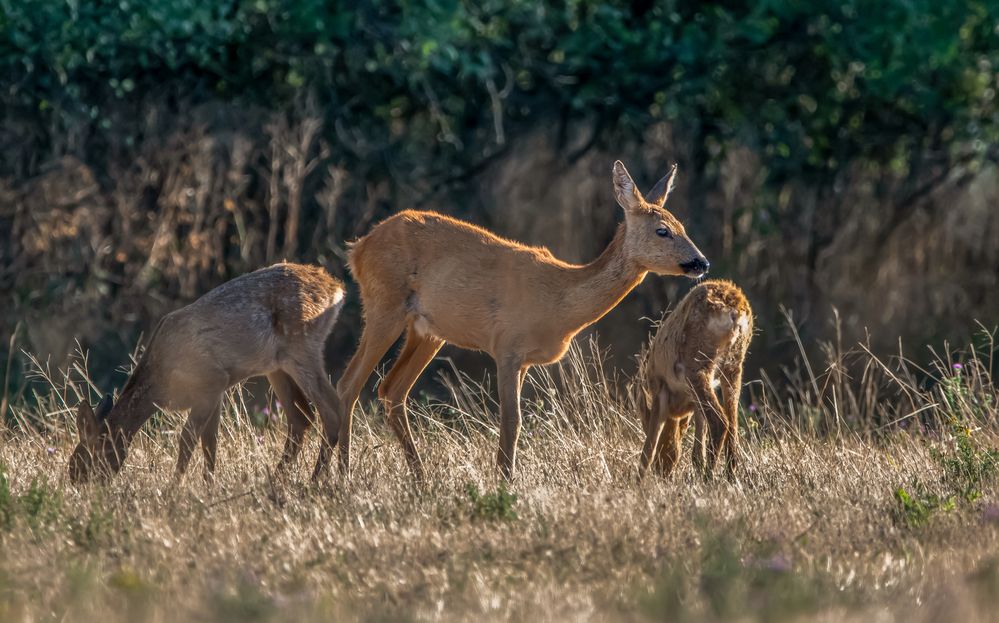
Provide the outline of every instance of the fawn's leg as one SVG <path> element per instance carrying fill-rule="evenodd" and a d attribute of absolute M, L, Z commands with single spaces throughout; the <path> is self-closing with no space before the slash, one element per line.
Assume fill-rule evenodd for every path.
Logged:
<path fill-rule="evenodd" d="M 288 374 L 280 370 L 276 370 L 267 375 L 269 381 L 277 398 L 281 403 L 287 422 L 287 437 L 283 452 L 277 469 L 283 471 L 292 465 L 300 453 L 304 437 L 311 425 L 311 413 L 310 402 L 302 390 Z"/>
<path fill-rule="evenodd" d="M 221 410 L 221 398 L 215 405 L 213 412 L 209 417 L 204 426 L 200 436 L 204 461 L 203 472 L 203 477 L 205 481 L 211 483 L 214 479 L 214 473 L 216 464 L 217 444 Z"/>
<path fill-rule="evenodd" d="M 307 400 L 316 406 L 323 424 L 324 438 L 320 444 L 320 449 L 312 479 L 317 480 L 325 470 L 329 462 L 333 449 L 337 444 L 342 421 L 341 404 L 336 392 L 325 372 L 320 351 L 312 354 L 310 361 L 290 366 L 286 371 L 305 396 Z"/>
<path fill-rule="evenodd" d="M 520 406 L 521 383 L 525 374 L 524 367 L 520 357 L 507 355 L 497 359 L 498 381 L 501 417 L 500 428 L 500 446 L 497 456 L 497 461 L 502 477 L 507 480 L 512 480 L 515 471 L 516 459 L 516 447 L 522 421 Z"/>
<path fill-rule="evenodd" d="M 656 381 L 652 381 L 653 393 L 650 401 L 646 401 L 647 395 L 639 394 L 639 400 L 638 407 L 646 437 L 640 458 L 639 471 L 639 480 L 644 479 L 652 462 L 659 460 L 664 439 L 662 435 L 668 419 L 667 407 L 668 403 L 668 394 Z"/>
<path fill-rule="evenodd" d="M 721 369 L 721 391 L 724 414 L 729 426 L 726 448 L 727 461 L 726 468 L 726 475 L 731 480 L 735 478 L 735 473 L 741 458 L 741 452 L 739 446 L 738 406 L 741 389 L 742 369 L 742 360 L 736 362 L 730 362 Z"/>
<path fill-rule="evenodd" d="M 695 410 L 693 417 L 695 428 L 692 451 L 692 461 L 696 472 L 703 477 L 706 477 L 706 459 L 705 455 L 707 446 L 707 430 L 706 423 L 700 413 Z"/>
<path fill-rule="evenodd" d="M 646 424 L 646 438 L 643 447 L 640 459 L 639 472 L 639 480 L 644 479 L 650 464 L 655 458 L 661 435 L 669 417 L 661 417 L 659 413 L 654 412 L 652 416 Z"/>
<path fill-rule="evenodd" d="M 729 430 L 729 424 L 724 411 L 711 385 L 711 371 L 703 370 L 694 375 L 690 380 L 695 396 L 695 409 L 698 413 L 699 419 L 705 422 L 710 433 L 710 441 L 707 445 L 706 460 L 704 475 L 706 479 L 713 475 L 719 453 L 726 443 Z"/>
<path fill-rule="evenodd" d="M 665 426 L 664 433 L 660 438 L 660 443 L 656 458 L 656 470 L 663 477 L 669 477 L 673 472 L 678 462 L 684 433 L 689 425 L 692 413 L 688 412 L 678 414 L 670 414 Z"/>
<path fill-rule="evenodd" d="M 178 455 L 175 472 L 175 479 L 180 480 L 186 471 L 192 455 L 194 447 L 206 428 L 217 415 L 219 407 L 219 399 L 217 395 L 211 402 L 207 401 L 193 406 L 181 432 Z M 213 451 L 213 463 L 214 461 L 214 448 Z"/>

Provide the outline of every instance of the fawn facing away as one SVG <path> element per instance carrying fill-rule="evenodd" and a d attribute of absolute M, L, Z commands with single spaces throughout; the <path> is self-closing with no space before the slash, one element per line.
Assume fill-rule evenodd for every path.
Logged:
<path fill-rule="evenodd" d="M 182 431 L 176 469 L 178 479 L 185 472 L 197 439 L 202 440 L 205 479 L 214 472 L 221 397 L 226 389 L 250 377 L 266 375 L 287 415 L 288 436 L 279 467 L 285 468 L 295 460 L 310 422 L 310 401 L 318 410 L 328 437 L 319 454 L 331 452 L 339 424 L 339 401 L 323 367 L 323 347 L 343 304 L 345 287 L 320 267 L 281 263 L 249 273 L 216 287 L 190 305 L 165 315 L 158 325 L 115 405 L 108 393 L 95 410 L 83 399 L 76 412 L 80 441 L 70 459 L 69 472 L 72 482 L 85 482 L 95 473 L 103 477 L 119 472 L 132 438 L 157 409 L 191 410 Z"/>
<path fill-rule="evenodd" d="M 617 161 L 613 170 L 614 193 L 626 216 L 608 247 L 595 261 L 581 266 L 559 261 L 549 251 L 500 238 L 485 229 L 432 212 L 404 211 L 383 221 L 353 245 L 349 258 L 350 270 L 359 285 L 365 325 L 357 350 L 336 387 L 343 403 L 339 437 L 341 470 L 348 474 L 351 413 L 362 388 L 372 371 L 401 333 L 406 332 L 401 353 L 378 389 L 390 424 L 401 443 L 414 477 L 423 480 L 423 466 L 410 432 L 405 403 L 412 385 L 445 342 L 489 353 L 496 360 L 501 408 L 500 447 L 497 457 L 502 476 L 512 478 L 515 466 L 515 450 L 521 424 L 519 400 L 523 379 L 530 366 L 555 362 L 564 355 L 573 336 L 608 312 L 650 272 L 699 277 L 708 270 L 708 262 L 686 234 L 683 225 L 664 208 L 675 178 L 676 166 L 643 198 L 623 164 Z"/>
<path fill-rule="evenodd" d="M 640 461 L 640 476 L 644 476 L 653 460 L 658 473 L 669 476 L 677 463 L 683 435 L 696 411 L 696 423 L 693 456 L 694 465 L 707 478 L 713 473 L 720 451 L 727 451 L 727 477 L 734 478 L 739 458 L 738 406 L 744 358 L 753 332 L 752 311 L 742 291 L 729 281 L 710 280 L 692 289 L 660 326 L 641 365 L 638 383 L 637 402 L 646 437 Z M 722 398 L 720 402 L 714 390 L 719 387 Z M 704 438 L 710 431 L 710 443 Z"/>

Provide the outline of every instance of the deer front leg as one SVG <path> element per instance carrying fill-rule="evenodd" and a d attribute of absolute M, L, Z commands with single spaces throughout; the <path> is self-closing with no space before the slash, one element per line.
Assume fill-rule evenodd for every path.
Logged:
<path fill-rule="evenodd" d="M 220 423 L 220 416 L 221 410 L 219 401 L 215 405 L 205 424 L 201 433 L 201 439 L 204 462 L 203 471 L 203 477 L 206 483 L 210 483 L 214 481 L 214 473 L 216 464 L 218 431 Z"/>
<path fill-rule="evenodd" d="M 516 447 L 521 425 L 520 394 L 524 367 L 518 357 L 502 357 L 497 360 L 498 372 L 498 382 L 500 397 L 500 446 L 497 457 L 497 461 L 502 477 L 507 480 L 511 480 L 514 476 Z"/>
<path fill-rule="evenodd" d="M 705 422 L 710 433 L 710 441 L 707 446 L 706 459 L 704 473 L 705 479 L 710 479 L 714 472 L 720 452 L 725 445 L 729 430 L 729 423 L 724 410 L 711 386 L 711 376 L 709 371 L 705 370 L 698 373 L 690 380 L 695 394 L 696 409 L 698 413 L 698 425 L 702 425 L 701 421 Z"/>
<path fill-rule="evenodd" d="M 212 402 L 192 407 L 181 433 L 177 461 L 175 471 L 175 480 L 181 480 L 187 469 L 195 446 L 198 440 L 218 409 L 218 399 Z"/>
<path fill-rule="evenodd" d="M 701 414 L 698 412 L 693 415 L 695 422 L 695 429 L 692 450 L 692 460 L 695 472 L 706 478 L 705 465 L 705 452 L 707 444 L 706 439 L 707 430 L 706 429 L 706 424 Z"/>
<path fill-rule="evenodd" d="M 659 413 L 654 413 L 646 425 L 646 438 L 643 447 L 639 469 L 639 480 L 643 480 L 647 473 L 649 466 L 655 457 L 659 441 L 660 436 L 666 423 L 666 419 L 659 417 Z"/>
<path fill-rule="evenodd" d="M 741 451 L 739 447 L 739 436 L 738 413 L 739 398 L 742 382 L 742 361 L 740 360 L 723 368 L 723 373 L 721 385 L 722 400 L 725 416 L 729 424 L 729 428 L 726 447 L 726 477 L 733 482 L 736 478 L 736 473 L 741 457 Z"/>

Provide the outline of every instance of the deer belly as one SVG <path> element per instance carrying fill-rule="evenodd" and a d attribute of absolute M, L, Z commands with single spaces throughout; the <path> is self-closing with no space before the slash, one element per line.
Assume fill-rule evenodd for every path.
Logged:
<path fill-rule="evenodd" d="M 483 330 L 479 318 L 456 305 L 449 309 L 436 309 L 429 310 L 417 305 L 415 310 L 410 314 L 412 330 L 420 337 L 433 337 L 463 348 L 475 350 L 485 349 L 488 344 L 488 331 Z"/>

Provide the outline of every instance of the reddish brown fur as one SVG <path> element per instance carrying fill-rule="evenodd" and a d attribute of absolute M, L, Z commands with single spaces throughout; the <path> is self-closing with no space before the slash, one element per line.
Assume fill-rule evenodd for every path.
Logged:
<path fill-rule="evenodd" d="M 708 264 L 687 236 L 682 225 L 664 208 L 676 167 L 643 199 L 620 161 L 614 167 L 615 196 L 625 211 L 625 219 L 607 249 L 593 262 L 579 266 L 558 260 L 547 250 L 506 240 L 474 225 L 432 212 L 405 211 L 383 221 L 352 247 L 349 266 L 360 287 L 365 324 L 359 347 L 337 387 L 344 404 L 340 435 L 341 470 L 349 473 L 349 445 L 352 408 L 371 371 L 401 333 L 406 332 L 403 350 L 379 389 L 391 425 L 400 440 L 414 475 L 422 479 L 422 464 L 408 427 L 405 403 L 412 384 L 446 341 L 465 348 L 487 351 L 497 362 L 502 421 L 498 461 L 504 476 L 512 476 L 520 421 L 519 398 L 522 381 L 529 366 L 554 362 L 563 356 L 575 334 L 607 313 L 651 271 L 662 274 L 690 274 L 695 260 L 700 274 Z M 668 228 L 668 236 L 655 233 Z"/>
<path fill-rule="evenodd" d="M 639 471 L 643 476 L 653 461 L 661 475 L 668 476 L 676 466 L 683 435 L 695 410 L 697 414 L 694 462 L 706 477 L 712 474 L 722 448 L 727 451 L 727 474 L 733 478 L 739 460 L 737 412 L 743 363 L 753 331 L 752 311 L 742 291 L 729 281 L 713 280 L 702 283 L 691 291 L 662 323 L 642 364 L 638 405 L 646 436 Z M 715 394 L 715 384 L 721 387 L 721 402 Z M 708 428 L 711 434 L 710 445 L 704 442 Z"/>
<path fill-rule="evenodd" d="M 191 410 L 181 436 L 176 472 L 178 477 L 184 473 L 195 444 L 201 438 L 207 479 L 214 469 L 221 396 L 228 388 L 252 376 L 267 376 L 288 417 L 288 437 L 280 466 L 288 466 L 298 455 L 303 437 L 310 424 L 309 402 L 318 408 L 328 437 L 320 455 L 328 456 L 339 427 L 339 402 L 323 367 L 323 346 L 343 304 L 344 286 L 320 267 L 282 263 L 238 277 L 212 290 L 193 303 L 166 315 L 156 328 L 145 351 L 114 406 L 103 400 L 96 415 L 86 400 L 79 404 L 77 417 L 81 440 L 69 462 L 72 481 L 86 481 L 96 467 L 118 472 L 132 437 L 159 406 L 168 410 Z"/>

